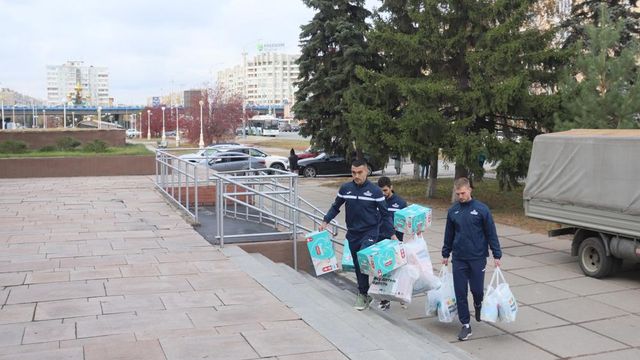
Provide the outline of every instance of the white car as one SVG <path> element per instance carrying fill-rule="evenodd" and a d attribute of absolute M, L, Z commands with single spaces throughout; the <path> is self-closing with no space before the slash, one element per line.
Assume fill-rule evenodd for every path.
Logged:
<path fill-rule="evenodd" d="M 133 138 L 137 137 L 141 135 L 141 132 L 135 129 L 128 129 L 127 128 L 126 133 L 127 138 Z"/>

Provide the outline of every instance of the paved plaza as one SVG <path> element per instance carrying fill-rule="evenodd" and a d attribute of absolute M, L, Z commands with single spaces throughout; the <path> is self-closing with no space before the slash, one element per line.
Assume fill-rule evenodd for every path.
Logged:
<path fill-rule="evenodd" d="M 209 244 L 153 189 L 151 177 L 98 177 L 0 180 L 0 359 L 304 359 L 389 358 L 394 354 L 354 348 L 353 343 L 370 343 L 365 332 L 352 334 L 351 344 L 334 338 L 310 307 L 294 306 L 289 288 L 268 288 L 276 282 L 232 245 L 222 250 Z M 584 277 L 569 252 L 570 241 L 529 233 L 518 228 L 498 226 L 504 252 L 503 269 L 521 306 L 516 323 L 507 324 L 472 324 L 474 336 L 468 342 L 455 341 L 458 323 L 444 324 L 424 315 L 424 296 L 416 297 L 407 310 L 395 304 L 389 313 L 380 314 L 376 311 L 356 312 L 346 304 L 341 308 L 327 305 L 327 309 L 362 318 L 372 324 L 388 318 L 398 325 L 404 321 L 425 331 L 425 346 L 433 342 L 438 358 L 465 358 L 465 352 L 478 359 L 547 359 L 579 357 L 583 359 L 640 359 L 640 339 L 637 335 L 640 312 L 640 272 L 634 267 L 603 281 Z M 333 200 L 335 189 L 318 186 L 322 180 L 301 180 L 301 193 L 323 210 Z M 427 238 L 433 260 L 438 263 L 442 228 L 441 214 L 436 214 L 436 221 Z M 419 352 L 405 358 L 434 358 Z"/>

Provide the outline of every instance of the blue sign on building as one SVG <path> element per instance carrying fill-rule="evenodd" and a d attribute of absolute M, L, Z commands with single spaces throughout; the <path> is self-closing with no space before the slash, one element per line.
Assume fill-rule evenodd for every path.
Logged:
<path fill-rule="evenodd" d="M 152 105 L 153 107 L 160 106 L 160 97 L 152 97 Z"/>

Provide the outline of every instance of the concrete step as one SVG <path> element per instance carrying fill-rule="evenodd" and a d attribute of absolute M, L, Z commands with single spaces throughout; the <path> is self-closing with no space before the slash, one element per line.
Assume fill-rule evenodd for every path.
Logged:
<path fill-rule="evenodd" d="M 352 287 L 348 283 L 340 287 L 302 272 L 298 272 L 283 264 L 276 264 L 260 254 L 248 254 L 244 256 L 239 255 L 234 258 L 247 273 L 253 277 L 275 296 L 297 313 L 306 322 L 331 342 L 346 355 L 352 359 L 471 359 L 467 354 L 446 343 L 444 347 L 434 343 L 429 339 L 422 338 L 410 329 L 406 329 L 404 324 L 395 323 L 381 316 L 375 311 L 357 311 L 352 308 L 355 295 L 345 287 Z"/>
<path fill-rule="evenodd" d="M 411 314 L 411 310 L 406 310 L 401 308 L 399 303 L 393 302 L 391 311 L 383 311 L 377 308 L 378 303 L 375 299 L 369 311 L 405 330 L 414 338 L 423 341 L 428 342 L 431 347 L 438 348 L 444 352 L 449 351 L 453 352 L 456 358 L 462 358 L 469 359 L 471 356 L 425 328 L 409 320 L 407 316 Z M 319 278 L 314 278 L 310 275 L 306 274 L 307 277 L 312 278 L 317 281 L 322 289 L 334 295 L 347 306 L 352 306 L 354 301 L 357 287 L 354 273 L 335 272 Z M 340 289 L 344 286 L 351 286 L 339 290 L 335 283 L 340 284 Z M 345 279 L 345 275 L 355 278 L 352 283 L 349 278 Z M 415 301 L 419 296 L 425 297 L 424 293 L 413 297 Z M 420 306 L 420 312 L 425 307 Z M 405 313 L 409 311 L 409 314 Z"/>

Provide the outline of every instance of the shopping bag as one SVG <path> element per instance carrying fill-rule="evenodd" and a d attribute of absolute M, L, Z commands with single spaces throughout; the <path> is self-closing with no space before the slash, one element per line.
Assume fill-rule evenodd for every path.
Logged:
<path fill-rule="evenodd" d="M 481 314 L 481 320 L 489 322 L 496 322 L 498 319 L 498 294 L 496 290 L 496 286 L 498 275 L 498 271 L 494 271 L 490 282 L 485 292 L 484 297 L 482 303 Z"/>
<path fill-rule="evenodd" d="M 439 277 L 442 285 L 439 288 L 428 291 L 427 294 L 426 311 L 427 315 L 431 315 L 436 311 L 440 322 L 452 322 L 457 312 L 457 306 L 453 281 L 453 274 L 448 270 L 448 266 L 441 266 Z"/>
<path fill-rule="evenodd" d="M 414 281 L 418 278 L 418 270 L 413 266 L 409 265 L 405 265 L 379 277 L 373 277 L 368 293 L 369 295 L 378 300 L 382 300 L 397 301 L 407 303 L 407 304 L 411 302 Z"/>
<path fill-rule="evenodd" d="M 518 309 L 517 302 L 499 267 L 496 267 L 497 279 L 497 284 L 495 289 L 498 306 L 498 317 L 501 322 L 511 322 L 515 321 Z"/>
<path fill-rule="evenodd" d="M 341 263 L 342 271 L 355 271 L 355 269 L 354 264 L 349 245 L 349 241 L 345 238 L 343 249 L 343 251 Z"/>
<path fill-rule="evenodd" d="M 420 235 L 410 241 L 406 241 L 403 243 L 407 257 L 408 264 L 416 266 L 419 275 L 414 284 L 414 293 L 426 292 L 430 290 L 439 288 L 441 283 L 440 279 L 433 273 L 433 268 L 429 253 L 424 238 Z"/>

